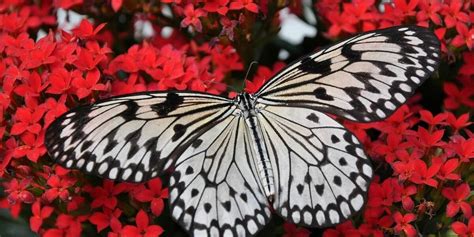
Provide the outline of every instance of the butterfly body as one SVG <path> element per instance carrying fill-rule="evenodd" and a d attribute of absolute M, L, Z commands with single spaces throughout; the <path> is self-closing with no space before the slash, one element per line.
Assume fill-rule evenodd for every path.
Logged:
<path fill-rule="evenodd" d="M 269 201 L 272 201 L 274 197 L 275 191 L 273 179 L 273 172 L 268 154 L 267 148 L 266 146 L 258 117 L 259 110 L 256 107 L 256 101 L 251 94 L 245 92 L 237 95 L 237 102 L 239 106 L 240 111 L 239 113 L 245 120 L 247 127 L 251 132 L 250 133 L 251 139 L 254 145 L 253 147 L 254 155 L 253 155 L 258 174 L 264 190 L 264 192 Z"/>
<path fill-rule="evenodd" d="M 381 120 L 390 115 L 414 93 L 416 88 L 436 70 L 439 62 L 439 42 L 434 34 L 426 29 L 414 26 L 405 26 L 363 33 L 308 55 L 289 65 L 270 79 L 255 94 L 241 93 L 234 99 L 198 92 L 167 91 L 145 92 L 114 97 L 73 109 L 56 119 L 46 130 L 45 144 L 51 157 L 58 163 L 66 167 L 79 169 L 87 173 L 110 179 L 129 182 L 142 182 L 161 175 L 166 170 L 172 170 L 169 184 L 170 192 L 169 201 L 172 218 L 193 236 L 253 236 L 268 223 L 272 215 L 272 210 L 286 220 L 299 225 L 313 227 L 327 227 L 343 222 L 362 209 L 367 199 L 367 193 L 373 174 L 372 166 L 359 140 L 341 124 L 324 113 L 328 113 L 357 122 L 369 122 Z"/>

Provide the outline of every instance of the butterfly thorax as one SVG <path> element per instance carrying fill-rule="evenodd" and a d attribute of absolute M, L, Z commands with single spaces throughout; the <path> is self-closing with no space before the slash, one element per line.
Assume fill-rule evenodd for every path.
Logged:
<path fill-rule="evenodd" d="M 253 142 L 254 163 L 256 167 L 262 186 L 264 192 L 267 198 L 271 201 L 273 201 L 274 194 L 275 192 L 273 172 L 268 154 L 268 151 L 264 141 L 262 130 L 258 118 L 258 111 L 255 107 L 255 99 L 249 94 L 244 92 L 244 93 L 238 95 L 238 97 L 236 101 L 241 111 L 241 115 L 245 120 L 247 127 L 250 132 L 250 136 Z"/>

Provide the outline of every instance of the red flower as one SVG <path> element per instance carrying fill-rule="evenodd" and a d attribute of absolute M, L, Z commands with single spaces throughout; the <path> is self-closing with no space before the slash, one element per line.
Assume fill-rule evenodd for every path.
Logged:
<path fill-rule="evenodd" d="M 446 113 L 442 113 L 435 116 L 433 116 L 431 112 L 426 110 L 423 110 L 419 112 L 421 116 L 421 120 L 425 122 L 431 126 L 442 125 L 447 118 L 448 115 Z"/>
<path fill-rule="evenodd" d="M 422 127 L 419 127 L 417 132 L 416 135 L 418 139 L 417 143 L 422 147 L 426 149 L 429 148 L 439 146 L 441 146 L 445 143 L 441 140 L 444 134 L 444 130 L 440 129 L 442 130 L 429 131 Z"/>
<path fill-rule="evenodd" d="M 405 134 L 408 129 L 412 126 L 412 125 L 418 121 L 413 122 L 415 118 L 407 105 L 403 105 L 398 109 L 387 119 L 382 122 L 375 122 L 373 127 L 378 130 L 384 133 L 389 134 Z"/>
<path fill-rule="evenodd" d="M 442 23 L 441 16 L 440 18 L 439 13 L 442 8 L 442 4 L 440 1 L 434 0 L 421 0 L 419 4 L 419 6 L 421 10 L 417 12 L 417 21 L 420 22 L 427 22 L 422 25 L 428 27 L 429 25 L 428 20 L 430 20 L 437 25 L 441 25 Z"/>
<path fill-rule="evenodd" d="M 411 196 L 417 193 L 417 187 L 414 185 L 410 185 L 408 186 L 402 187 L 401 196 L 402 205 L 405 210 L 409 211 L 413 210 L 414 206 L 414 203 L 410 196 Z"/>
<path fill-rule="evenodd" d="M 111 53 L 111 50 L 107 47 L 105 46 L 101 48 L 97 42 L 95 41 L 88 41 L 85 48 L 78 48 L 77 51 L 78 56 L 76 62 L 75 60 L 74 65 L 79 69 L 85 71 L 89 70 L 93 70 L 97 68 L 98 64 L 107 59 L 107 54 Z"/>
<path fill-rule="evenodd" d="M 94 70 L 88 72 L 86 78 L 84 79 L 81 77 L 77 77 L 72 81 L 72 85 L 77 88 L 76 90 L 76 94 L 80 100 L 81 99 L 84 98 L 90 95 L 92 91 L 102 91 L 106 90 L 106 85 L 102 84 L 103 83 L 98 83 L 100 78 L 100 74 L 99 70 L 95 69 L 92 69 Z"/>
<path fill-rule="evenodd" d="M 283 236 L 284 237 L 309 237 L 311 233 L 310 231 L 302 227 L 299 227 L 292 223 L 286 222 L 283 225 L 283 226 L 285 233 Z"/>
<path fill-rule="evenodd" d="M 61 8 L 68 9 L 76 5 L 82 4 L 83 2 L 83 0 L 54 0 L 53 3 L 56 8 Z"/>
<path fill-rule="evenodd" d="M 48 218 L 52 213 L 54 210 L 54 208 L 50 206 L 45 206 L 41 209 L 40 202 L 38 199 L 32 206 L 32 211 L 33 215 L 30 219 L 30 227 L 34 232 L 38 233 L 38 231 L 42 224 L 44 219 Z"/>
<path fill-rule="evenodd" d="M 460 175 L 455 173 L 452 173 L 458 168 L 459 164 L 459 163 L 458 159 L 449 159 L 442 165 L 438 173 L 437 174 L 437 178 L 438 178 L 442 180 L 458 180 L 460 179 Z M 441 161 L 435 161 L 433 158 L 433 162 L 443 162 Z"/>
<path fill-rule="evenodd" d="M 232 10 L 239 10 L 243 8 L 254 13 L 258 13 L 258 5 L 253 2 L 253 0 L 238 0 L 230 3 L 230 7 L 228 7 Z"/>
<path fill-rule="evenodd" d="M 155 237 L 159 236 L 163 233 L 163 229 L 160 226 L 156 225 L 149 225 L 149 218 L 147 214 L 147 213 L 142 210 L 140 210 L 137 215 L 136 218 L 136 222 L 137 226 L 134 226 L 128 225 L 123 228 L 122 233 L 124 236 L 137 237 L 142 237 L 140 236 L 149 237 Z"/>
<path fill-rule="evenodd" d="M 72 71 L 70 72 L 63 68 L 54 68 L 49 77 L 50 85 L 46 92 L 52 94 L 68 94 L 72 93 L 71 84 L 72 80 L 78 77 L 81 77 L 81 72 L 77 70 Z"/>
<path fill-rule="evenodd" d="M 459 235 L 459 237 L 470 237 L 474 236 L 474 217 L 471 217 L 469 220 L 467 227 L 464 223 L 458 221 L 453 223 L 452 223 L 451 227 L 455 233 Z"/>
<path fill-rule="evenodd" d="M 253 79 L 252 81 L 248 80 L 245 81 L 245 91 L 249 93 L 253 93 L 257 92 L 264 83 L 269 79 L 277 72 L 285 66 L 285 64 L 281 62 L 278 62 L 274 64 L 272 69 L 268 68 L 269 67 L 262 66 L 258 67 L 256 74 Z"/>
<path fill-rule="evenodd" d="M 388 143 L 386 145 L 381 142 L 376 144 L 374 147 L 374 151 L 378 154 L 385 157 L 385 161 L 390 164 L 394 162 L 397 158 L 397 150 L 404 149 L 404 146 L 402 146 L 402 142 L 403 138 L 400 134 L 391 133 L 387 135 L 386 143 Z"/>
<path fill-rule="evenodd" d="M 446 211 L 446 217 L 454 217 L 461 209 L 467 219 L 472 216 L 472 207 L 468 202 L 464 201 L 469 197 L 470 193 L 470 188 L 467 183 L 463 183 L 454 188 L 444 188 L 442 191 L 442 195 L 446 197 L 450 201 L 447 206 Z"/>
<path fill-rule="evenodd" d="M 454 133 L 456 133 L 460 130 L 459 129 L 470 126 L 473 123 L 469 121 L 469 113 L 464 114 L 456 118 L 454 114 L 448 112 L 447 123 L 454 129 Z"/>
<path fill-rule="evenodd" d="M 25 203 L 32 203 L 36 200 L 35 199 L 34 195 L 29 191 L 27 189 L 32 181 L 29 179 L 23 179 L 20 181 L 17 179 L 13 179 L 9 182 L 5 184 L 5 192 L 8 193 L 7 199 L 10 204 L 14 204 L 18 201 Z"/>
<path fill-rule="evenodd" d="M 112 209 L 104 208 L 104 212 L 96 212 L 90 216 L 89 221 L 90 219 L 90 222 L 97 226 L 97 232 L 99 232 L 111 225 L 111 224 L 113 220 L 118 221 L 120 221 L 117 219 L 121 216 L 122 212 L 120 209 L 115 209 L 114 211 L 110 210 Z"/>
<path fill-rule="evenodd" d="M 120 183 L 114 186 L 114 182 L 109 180 L 103 180 L 103 187 L 89 187 L 84 189 L 94 198 L 91 204 L 91 208 L 96 208 L 104 206 L 110 209 L 114 209 L 117 205 L 117 195 L 125 191 L 129 188 L 129 184 L 124 183 Z"/>
<path fill-rule="evenodd" d="M 112 218 L 110 221 L 110 227 L 112 231 L 108 233 L 108 237 L 119 237 L 123 236 L 121 234 L 123 230 L 122 224 L 119 219 L 115 218 Z"/>
<path fill-rule="evenodd" d="M 169 193 L 168 192 L 168 188 L 166 188 L 162 189 L 162 183 L 160 178 L 156 178 L 147 182 L 148 189 L 147 189 L 142 186 L 141 185 L 142 188 L 137 191 L 134 195 L 134 196 L 138 201 L 143 202 L 150 202 L 151 200 L 151 208 L 152 212 L 155 216 L 159 216 L 164 208 L 164 204 L 163 199 L 169 198 L 168 197 Z"/>
<path fill-rule="evenodd" d="M 60 214 L 57 219 L 56 221 L 56 225 L 59 229 L 51 229 L 47 230 L 44 234 L 44 237 L 62 237 L 60 236 L 69 237 L 79 237 L 81 236 L 82 228 L 81 224 L 89 217 L 85 216 L 77 216 L 77 217 L 69 215 L 64 214 Z"/>
<path fill-rule="evenodd" d="M 22 55 L 20 56 L 22 60 L 22 64 L 21 64 L 20 68 L 27 69 L 31 69 L 39 67 L 42 65 L 54 63 L 56 61 L 56 57 L 52 55 L 54 49 L 55 49 L 56 45 L 53 41 L 53 35 L 49 34 L 48 36 L 41 39 L 35 44 L 34 48 L 30 49 L 26 49 Z"/>
<path fill-rule="evenodd" d="M 456 47 L 460 47 L 466 45 L 470 51 L 474 46 L 474 28 L 472 27 L 469 29 L 466 25 L 462 23 L 458 23 L 456 26 L 457 33 L 458 33 L 452 41 L 452 45 Z"/>
<path fill-rule="evenodd" d="M 30 132 L 34 134 L 39 134 L 42 128 L 40 121 L 42 118 L 44 113 L 46 112 L 45 109 L 38 107 L 32 109 L 27 107 L 21 107 L 16 110 L 15 117 L 15 122 L 12 127 L 10 133 L 13 135 L 19 135 L 25 132 Z"/>
<path fill-rule="evenodd" d="M 184 8 L 184 13 L 185 17 L 181 22 L 181 27 L 186 27 L 190 25 L 191 25 L 197 30 L 195 31 L 201 32 L 202 30 L 202 25 L 199 19 L 199 17 L 205 16 L 206 12 L 201 9 L 194 9 L 194 5 L 190 3 Z"/>
<path fill-rule="evenodd" d="M 474 52 L 466 52 L 464 53 L 463 54 L 463 59 L 464 63 L 459 70 L 459 74 L 464 75 L 474 75 Z"/>
<path fill-rule="evenodd" d="M 465 105 L 470 106 L 470 107 L 474 106 L 474 102 L 472 102 L 470 98 L 473 94 L 473 92 L 471 88 L 467 87 L 460 87 L 463 89 L 459 89 L 454 83 L 446 82 L 445 82 L 443 86 L 443 91 L 447 94 L 447 98 L 444 101 L 444 105 L 447 109 L 451 110 L 455 110 L 460 107 L 458 106 Z"/>
<path fill-rule="evenodd" d="M 114 11 L 114 12 L 118 12 L 122 6 L 123 2 L 123 0 L 111 0 L 111 4 Z"/>
<path fill-rule="evenodd" d="M 15 93 L 19 95 L 24 97 L 29 96 L 38 97 L 43 90 L 49 85 L 49 82 L 47 82 L 43 83 L 41 78 L 39 74 L 35 71 L 31 73 L 29 77 L 22 77 L 22 79 L 23 83 L 17 86 L 14 90 Z"/>
<path fill-rule="evenodd" d="M 417 7 L 419 0 L 394 0 L 393 3 L 395 5 L 389 4 L 385 4 L 385 14 L 386 16 L 390 16 L 390 20 L 394 21 L 395 23 L 402 22 L 404 18 L 408 17 L 413 16 L 416 14 L 415 8 Z"/>
<path fill-rule="evenodd" d="M 101 29 L 105 27 L 105 25 L 107 24 L 103 23 L 99 25 L 94 29 L 92 24 L 87 19 L 83 19 L 78 27 L 72 30 L 73 33 L 78 37 L 84 39 L 89 39 L 95 37 L 95 36 Z"/>
<path fill-rule="evenodd" d="M 467 163 L 471 161 L 469 160 L 474 158 L 474 140 L 473 138 L 467 139 L 467 140 L 460 136 L 456 139 L 454 144 L 453 145 L 454 148 L 457 154 L 460 158 L 460 162 L 465 162 Z"/>
<path fill-rule="evenodd" d="M 330 229 L 326 230 L 323 234 L 323 237 L 337 237 L 341 236 L 350 237 L 360 237 L 361 235 L 357 229 L 355 229 L 351 221 L 347 221 L 338 225 L 337 225 L 335 229 Z M 309 234 L 305 236 L 309 236 Z"/>
<path fill-rule="evenodd" d="M 465 23 L 469 22 L 469 17 L 464 11 L 463 13 L 461 7 L 462 9 L 463 1 L 461 0 L 452 0 L 444 4 L 442 12 L 442 15 L 446 16 L 445 17 L 445 22 L 447 27 L 450 28 L 456 26 L 459 20 L 460 21 Z"/>
<path fill-rule="evenodd" d="M 357 29 L 355 28 L 355 24 L 359 21 L 354 17 L 349 15 L 349 16 L 345 15 L 342 13 L 333 12 L 329 12 L 327 16 L 327 18 L 330 22 L 331 23 L 329 28 L 327 34 L 330 37 L 335 37 L 339 36 L 342 32 L 352 33 L 356 33 Z"/>
<path fill-rule="evenodd" d="M 415 165 L 414 160 L 408 160 L 410 161 L 395 162 L 392 166 L 394 170 L 394 173 L 398 175 L 398 179 L 401 181 L 404 181 L 411 178 L 413 174 L 414 172 L 415 174 Z"/>
<path fill-rule="evenodd" d="M 66 177 L 60 177 L 56 175 L 52 175 L 47 181 L 47 183 L 50 187 L 45 191 L 44 196 L 48 202 L 51 202 L 58 197 L 62 200 L 64 201 L 68 200 L 70 196 L 68 188 L 69 188 L 74 185 L 76 181 L 74 179 Z"/>
<path fill-rule="evenodd" d="M 44 116 L 44 127 L 47 128 L 52 121 L 68 110 L 66 106 L 65 105 L 66 96 L 62 95 L 58 101 L 57 101 L 53 98 L 48 98 L 45 103 L 42 104 L 43 107 L 47 109 L 47 111 L 45 115 Z"/>
<path fill-rule="evenodd" d="M 394 202 L 399 202 L 401 199 L 401 188 L 399 184 L 397 179 L 393 178 L 390 178 L 385 180 L 381 183 L 372 182 L 369 188 L 368 197 L 369 195 L 368 206 L 371 207 L 381 207 L 388 212 L 390 212 L 390 208 Z"/>
<path fill-rule="evenodd" d="M 393 214 L 394 221 L 396 222 L 396 226 L 394 227 L 395 233 L 399 233 L 403 231 L 408 237 L 415 236 L 416 236 L 417 232 L 416 230 L 410 223 L 416 220 L 416 215 L 412 213 L 409 213 L 405 215 L 403 215 L 399 212 L 397 212 Z"/>
<path fill-rule="evenodd" d="M 434 188 L 437 188 L 438 182 L 438 181 L 433 178 L 437 173 L 439 170 L 441 166 L 441 164 L 437 163 L 433 163 L 428 169 L 426 163 L 422 160 L 419 159 L 414 161 L 415 169 L 417 171 L 413 173 L 410 179 L 413 183 L 420 184 L 425 184 Z"/>
<path fill-rule="evenodd" d="M 203 9 L 209 12 L 217 12 L 222 15 L 225 15 L 228 11 L 229 10 L 227 6 L 229 2 L 229 0 L 213 0 L 209 1 L 205 1 L 205 5 L 204 5 Z"/>
<path fill-rule="evenodd" d="M 25 156 L 30 160 L 36 163 L 40 156 L 44 155 L 46 153 L 46 149 L 44 145 L 44 129 L 43 132 L 38 135 L 33 135 L 35 134 L 28 133 L 21 135 L 21 141 L 24 143 L 16 148 L 16 155 L 20 157 Z"/>

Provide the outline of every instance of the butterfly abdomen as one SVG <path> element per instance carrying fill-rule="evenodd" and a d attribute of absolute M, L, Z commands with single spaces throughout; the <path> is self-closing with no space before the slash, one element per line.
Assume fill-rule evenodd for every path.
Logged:
<path fill-rule="evenodd" d="M 258 120 L 254 105 L 255 104 L 253 100 L 250 95 L 246 93 L 239 94 L 238 102 L 243 115 L 247 126 L 250 131 L 251 140 L 253 141 L 253 149 L 255 160 L 254 160 L 258 175 L 262 183 L 263 189 L 266 197 L 272 202 L 274 197 L 275 192 L 274 181 L 274 177 L 272 168 L 268 154 L 267 148 L 265 144 L 262 132 L 261 127 Z"/>

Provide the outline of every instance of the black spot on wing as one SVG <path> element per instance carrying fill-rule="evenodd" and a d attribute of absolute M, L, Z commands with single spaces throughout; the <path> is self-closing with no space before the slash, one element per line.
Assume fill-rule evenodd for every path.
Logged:
<path fill-rule="evenodd" d="M 241 196 L 241 199 L 245 202 L 247 202 L 247 195 L 245 193 L 241 193 L 240 198 Z"/>
<path fill-rule="evenodd" d="M 194 169 L 190 166 L 186 169 L 185 174 L 188 175 L 193 174 L 194 173 Z"/>
<path fill-rule="evenodd" d="M 209 203 L 205 203 L 204 206 L 204 210 L 205 208 L 206 213 L 209 213 L 212 207 L 213 206 Z"/>
<path fill-rule="evenodd" d="M 192 189 L 191 194 L 192 197 L 194 197 L 198 195 L 199 193 L 200 192 L 196 189 Z"/>
<path fill-rule="evenodd" d="M 172 137 L 171 139 L 173 142 L 179 139 L 180 138 L 186 133 L 187 127 L 181 124 L 178 124 L 174 125 L 173 129 L 175 133 Z"/>
<path fill-rule="evenodd" d="M 109 141 L 105 147 L 104 150 L 104 154 L 106 154 L 112 150 L 114 148 L 115 148 L 118 143 L 115 139 L 111 139 L 113 140 L 109 140 Z"/>
<path fill-rule="evenodd" d="M 346 166 L 348 164 L 345 158 L 341 157 L 339 160 L 339 165 L 344 166 Z"/>
<path fill-rule="evenodd" d="M 321 185 L 315 185 L 316 190 L 319 195 L 322 196 L 324 192 L 325 186 L 324 184 L 319 184 Z"/>
<path fill-rule="evenodd" d="M 297 186 L 297 190 L 300 195 L 302 194 L 304 190 L 304 186 L 302 184 L 298 184 Z"/>
<path fill-rule="evenodd" d="M 338 176 L 334 176 L 333 183 L 338 186 L 341 186 L 342 182 L 341 178 Z"/>
<path fill-rule="evenodd" d="M 195 148 L 197 148 L 202 144 L 203 140 L 199 139 L 197 139 L 192 143 L 192 147 Z"/>
<path fill-rule="evenodd" d="M 310 57 L 306 57 L 301 61 L 301 65 L 298 68 L 304 72 L 315 74 L 322 74 L 331 71 L 330 67 L 332 63 L 331 64 L 331 60 L 327 60 L 321 61 L 318 62 L 313 59 Z"/>
<path fill-rule="evenodd" d="M 319 123 L 319 117 L 315 115 L 317 114 L 312 113 L 306 117 L 308 118 L 307 119 L 316 123 Z"/>
<path fill-rule="evenodd" d="M 361 56 L 362 52 L 361 51 L 357 51 L 352 49 L 353 43 L 349 43 L 351 44 L 344 45 L 341 50 L 341 55 L 351 60 L 352 61 L 359 61 L 361 60 Z"/>
<path fill-rule="evenodd" d="M 88 140 L 84 142 L 83 143 L 81 147 L 81 152 L 82 152 L 88 149 L 93 143 L 93 142 L 92 140 Z"/>
<path fill-rule="evenodd" d="M 317 98 L 322 100 L 331 101 L 335 99 L 332 96 L 328 95 L 326 89 L 322 87 L 318 87 L 320 88 L 315 89 L 313 92 L 316 97 Z"/>
<path fill-rule="evenodd" d="M 126 141 L 131 144 L 131 146 L 127 156 L 129 160 L 130 159 L 136 154 L 136 153 L 139 149 L 138 145 L 137 144 L 139 139 L 141 135 L 140 129 L 137 130 L 127 135 L 125 138 Z"/>
<path fill-rule="evenodd" d="M 229 201 L 225 201 L 227 202 L 223 202 L 221 203 L 223 207 L 224 207 L 227 212 L 230 212 L 231 206 L 231 202 Z"/>
<path fill-rule="evenodd" d="M 130 100 L 123 102 L 125 106 L 126 104 L 127 109 L 121 113 L 120 114 L 124 119 L 128 121 L 129 120 L 134 120 L 136 117 L 136 113 L 139 107 L 137 103 L 131 100 Z"/>
<path fill-rule="evenodd" d="M 184 102 L 183 97 L 182 97 L 177 94 L 173 92 L 169 92 L 167 95 L 166 99 L 162 103 L 156 104 L 151 106 L 151 109 L 161 116 L 165 116 L 171 112 L 177 109 L 179 105 L 180 105 Z"/>

